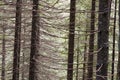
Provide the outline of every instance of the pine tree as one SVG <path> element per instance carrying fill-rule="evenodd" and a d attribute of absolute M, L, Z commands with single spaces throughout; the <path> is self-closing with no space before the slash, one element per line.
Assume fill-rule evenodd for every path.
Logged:
<path fill-rule="evenodd" d="M 15 19 L 16 17 L 15 26 L 15 35 L 14 39 L 15 37 L 14 44 L 14 54 L 13 59 L 14 57 L 13 62 L 13 76 L 12 80 L 19 80 L 19 73 L 20 59 L 20 53 L 21 39 L 21 17 L 22 7 L 21 3 L 22 5 L 22 0 L 17 0 L 16 5 L 16 15 Z"/>
<path fill-rule="evenodd" d="M 118 13 L 119 19 L 119 34 L 118 47 L 118 58 L 117 71 L 117 75 L 116 80 L 120 80 L 120 0 L 119 1 L 119 15 Z"/>
<path fill-rule="evenodd" d="M 94 38 L 95 24 L 95 1 L 97 0 L 92 0 L 92 4 L 91 13 L 91 21 L 90 30 L 91 28 L 90 33 L 89 43 L 89 47 L 88 60 L 88 73 L 87 80 L 93 80 L 93 59 L 94 53 L 93 55 L 94 49 Z"/>
<path fill-rule="evenodd" d="M 97 61 L 97 67 L 96 72 L 97 76 L 96 74 L 96 80 L 107 80 L 107 73 L 108 67 L 107 69 L 108 65 L 108 51 L 109 47 L 108 49 L 108 43 L 109 29 L 109 0 L 99 0 L 99 9 L 98 24 L 98 46 Z"/>
<path fill-rule="evenodd" d="M 5 61 L 6 55 L 6 51 L 5 44 L 6 46 L 5 33 L 5 27 L 3 27 L 3 32 L 2 45 L 2 67 L 1 80 L 5 80 Z"/>
<path fill-rule="evenodd" d="M 41 76 L 36 74 L 38 73 L 37 70 L 38 72 L 37 67 L 38 65 L 36 61 L 38 56 L 39 56 L 39 16 L 38 11 L 39 7 L 38 9 L 39 5 L 38 7 L 39 3 L 39 0 L 33 0 L 33 4 L 32 15 L 32 26 L 31 41 L 31 48 L 30 57 L 30 61 L 29 76 L 29 80 L 39 80 L 38 77 L 39 76 Z"/>
<path fill-rule="evenodd" d="M 74 35 L 75 29 L 75 16 L 76 6 L 75 8 L 76 4 L 76 0 L 71 0 L 70 3 L 70 19 L 69 32 L 69 36 L 68 49 L 68 65 L 67 76 L 67 80 L 73 80 L 73 64 L 74 56 L 73 58 L 74 54 L 74 39 L 75 33 Z"/>
<path fill-rule="evenodd" d="M 116 13 L 117 9 L 117 0 L 115 0 L 115 8 L 114 12 L 115 10 L 114 15 L 114 19 L 113 32 L 113 43 L 112 56 L 112 63 L 111 68 L 112 66 L 111 75 L 111 80 L 114 80 L 114 70 L 115 58 L 115 40 L 116 36 L 115 38 L 116 34 L 115 36 L 116 28 L 116 17 L 117 11 Z"/>
<path fill-rule="evenodd" d="M 82 80 L 86 80 L 87 76 L 86 78 L 87 74 L 87 71 L 86 73 L 87 67 L 87 60 L 88 56 L 87 51 L 87 43 L 86 42 L 88 41 L 88 35 L 86 35 L 88 32 L 88 24 L 89 26 L 88 17 L 88 13 L 86 14 L 87 18 L 86 16 L 86 21 L 87 25 L 86 23 L 85 35 L 85 39 L 83 40 L 87 41 L 84 43 L 84 58 L 83 62 L 84 60 L 83 65 L 83 71 Z"/>

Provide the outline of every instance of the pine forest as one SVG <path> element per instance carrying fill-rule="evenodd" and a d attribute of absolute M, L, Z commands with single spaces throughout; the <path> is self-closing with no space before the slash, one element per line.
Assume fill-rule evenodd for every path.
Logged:
<path fill-rule="evenodd" d="M 0 80 L 120 80 L 120 0 L 0 0 Z"/>

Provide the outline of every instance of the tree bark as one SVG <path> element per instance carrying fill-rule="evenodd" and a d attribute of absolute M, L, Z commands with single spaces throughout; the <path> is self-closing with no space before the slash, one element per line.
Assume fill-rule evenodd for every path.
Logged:
<path fill-rule="evenodd" d="M 84 58 L 83 67 L 83 71 L 82 80 L 86 80 L 87 76 L 86 78 L 87 74 L 87 71 L 86 73 L 87 67 L 87 61 L 88 57 L 87 50 L 87 43 L 86 42 L 88 41 L 88 37 L 87 32 L 88 34 L 88 26 L 89 26 L 88 22 L 89 24 L 88 19 L 88 13 L 85 15 L 87 16 L 86 19 L 86 24 L 87 22 L 86 27 L 85 34 L 85 38 L 84 51 Z"/>
<path fill-rule="evenodd" d="M 88 60 L 88 68 L 87 72 L 88 70 L 87 80 L 93 80 L 93 61 L 94 53 L 93 55 L 94 49 L 94 38 L 95 24 L 95 8 L 96 4 L 95 6 L 96 0 L 92 0 L 92 4 L 91 13 L 91 23 L 90 30 L 91 28 L 90 33 L 89 43 L 89 47 Z"/>
<path fill-rule="evenodd" d="M 115 37 L 116 39 L 115 35 L 116 25 L 116 17 L 117 11 L 116 13 L 117 9 L 117 0 L 115 0 L 115 8 L 114 12 L 115 10 L 114 15 L 114 20 L 113 33 L 113 43 L 112 56 L 112 63 L 111 68 L 112 66 L 111 76 L 111 80 L 114 80 L 114 66 L 115 62 L 114 64 L 115 60 Z"/>
<path fill-rule="evenodd" d="M 99 52 L 97 54 L 97 63 L 96 76 L 96 80 L 107 80 L 107 76 L 108 64 L 108 51 L 109 47 L 108 43 L 109 29 L 109 11 L 110 13 L 109 6 L 109 0 L 99 0 L 99 14 L 98 21 L 99 19 L 98 24 L 98 48 Z"/>
<path fill-rule="evenodd" d="M 79 46 L 80 38 L 78 34 L 78 37 L 77 42 L 78 40 L 77 44 L 78 42 L 77 47 L 77 53 L 76 51 L 77 56 L 76 59 L 77 57 L 76 62 L 77 62 L 76 69 L 76 80 L 79 80 L 79 58 L 80 54 L 79 56 L 80 52 L 80 44 Z M 79 30 L 78 33 L 79 35 Z"/>
<path fill-rule="evenodd" d="M 23 29 L 23 33 L 24 37 L 23 35 L 23 40 L 22 49 L 23 47 L 22 54 L 22 75 L 21 76 L 22 80 L 25 80 L 25 72 L 24 68 L 25 66 L 25 45 L 26 41 L 25 38 L 26 29 L 24 25 Z"/>
<path fill-rule="evenodd" d="M 14 50 L 13 63 L 13 76 L 12 80 L 19 80 L 19 73 L 20 59 L 20 53 L 21 39 L 21 17 L 22 7 L 21 9 L 22 5 L 21 7 L 22 1 L 23 0 L 17 0 L 16 5 L 16 16 L 15 29 L 15 35 L 14 46 Z"/>
<path fill-rule="evenodd" d="M 118 13 L 119 19 L 119 34 L 118 47 L 118 58 L 117 71 L 117 79 L 115 80 L 120 80 L 120 0 L 119 1 L 119 15 Z"/>
<path fill-rule="evenodd" d="M 31 41 L 31 48 L 30 57 L 30 61 L 29 76 L 29 80 L 40 80 L 36 78 L 38 78 L 37 73 L 38 73 L 36 67 L 37 69 L 37 64 L 36 60 L 39 54 L 39 16 L 38 11 L 39 7 L 38 9 L 39 1 L 40 0 L 33 0 L 33 4 L 32 17 L 32 26 Z"/>
<path fill-rule="evenodd" d="M 5 57 L 6 53 L 5 44 L 6 40 L 5 42 L 5 28 L 3 26 L 3 32 L 2 45 L 2 67 L 1 80 L 5 80 Z"/>
<path fill-rule="evenodd" d="M 75 25 L 75 16 L 76 6 L 75 8 L 76 4 L 76 0 L 71 0 L 70 3 L 70 19 L 69 32 L 69 36 L 68 49 L 68 65 L 67 76 L 67 80 L 73 80 L 73 63 L 74 57 L 73 59 L 74 53 L 74 39 Z"/>

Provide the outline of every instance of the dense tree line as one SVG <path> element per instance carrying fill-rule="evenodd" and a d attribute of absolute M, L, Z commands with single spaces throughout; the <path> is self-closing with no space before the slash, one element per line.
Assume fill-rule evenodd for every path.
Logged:
<path fill-rule="evenodd" d="M 116 0 L 0 0 L 0 11 L 1 9 L 0 18 L 0 50 L 1 56 L 0 54 L 1 63 L 0 61 L 1 80 L 111 80 L 120 80 L 120 19 L 118 21 L 118 17 L 120 18 L 120 1 Z"/>

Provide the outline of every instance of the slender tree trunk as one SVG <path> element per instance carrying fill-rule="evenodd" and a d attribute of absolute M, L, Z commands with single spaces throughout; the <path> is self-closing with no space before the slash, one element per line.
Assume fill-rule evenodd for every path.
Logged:
<path fill-rule="evenodd" d="M 25 78 L 24 74 L 25 75 L 24 67 L 25 63 L 24 65 L 25 59 L 25 54 L 23 50 L 22 59 L 23 57 L 22 65 L 23 69 L 22 70 L 22 77 L 21 75 L 22 80 L 26 80 L 23 78 Z"/>
<path fill-rule="evenodd" d="M 22 80 L 25 80 L 25 71 L 24 67 L 26 67 L 25 64 L 26 60 L 25 62 L 25 53 L 26 49 L 25 51 L 26 47 L 25 49 L 26 45 L 26 40 L 27 42 L 26 37 L 26 33 L 27 29 L 26 31 L 27 26 L 25 25 L 23 25 L 23 36 L 22 34 L 23 38 L 22 51 L 22 72 L 21 76 Z M 23 0 L 22 3 L 27 4 L 27 0 Z M 26 6 L 21 7 L 24 9 L 25 9 Z M 25 15 L 24 11 L 23 14 L 24 15 Z"/>
<path fill-rule="evenodd" d="M 79 60 L 80 48 L 79 44 L 80 38 L 78 34 L 78 37 L 77 42 L 78 40 L 77 44 L 78 42 L 77 47 L 77 60 L 76 63 L 77 61 L 76 72 L 76 80 L 79 80 Z M 79 35 L 79 32 L 78 33 Z"/>
<path fill-rule="evenodd" d="M 15 29 L 15 34 L 14 47 L 14 54 L 13 59 L 14 57 L 13 62 L 13 76 L 12 80 L 19 80 L 19 73 L 20 59 L 20 48 L 21 44 L 20 46 L 21 42 L 21 13 L 22 7 L 21 9 L 22 0 L 17 0 L 16 5 L 16 16 Z"/>
<path fill-rule="evenodd" d="M 2 46 L 2 67 L 1 80 L 5 80 L 5 57 L 6 53 L 5 46 L 5 28 L 3 26 L 3 33 Z"/>
<path fill-rule="evenodd" d="M 76 4 L 76 0 L 71 0 L 70 5 L 70 20 L 69 33 L 69 39 L 68 46 L 69 44 L 68 49 L 68 65 L 67 76 L 67 80 L 73 80 L 73 64 L 74 56 L 73 58 L 74 54 L 74 39 L 75 25 L 75 16 L 76 6 L 75 8 Z"/>
<path fill-rule="evenodd" d="M 93 55 L 94 49 L 94 38 L 95 24 L 95 6 L 96 0 L 92 0 L 92 4 L 91 15 L 91 25 L 90 30 L 91 28 L 90 33 L 89 45 L 89 49 L 88 60 L 88 73 L 87 80 L 93 80 L 93 61 L 94 53 Z"/>
<path fill-rule="evenodd" d="M 86 68 L 87 56 L 87 43 L 85 43 L 84 48 L 84 58 L 83 67 L 83 71 L 82 80 L 86 80 Z M 87 41 L 87 36 L 85 36 L 85 41 Z M 86 30 L 86 32 L 87 32 L 87 31 Z"/>
<path fill-rule="evenodd" d="M 30 57 L 30 61 L 29 76 L 29 80 L 40 80 L 36 78 L 38 78 L 37 74 L 37 70 L 36 67 L 37 69 L 37 64 L 36 60 L 39 55 L 39 16 L 38 11 L 39 7 L 38 9 L 39 1 L 40 0 L 33 0 L 33 4 L 32 17 L 32 26 L 31 41 L 31 48 Z"/>
<path fill-rule="evenodd" d="M 96 76 L 96 80 L 107 80 L 107 76 L 108 64 L 108 48 L 109 50 L 108 46 L 109 47 L 108 43 L 109 29 L 109 10 L 110 12 L 109 7 L 109 0 L 99 0 L 99 15 L 98 20 L 99 18 L 98 27 L 98 48 L 99 52 L 97 54 L 97 63 Z"/>
<path fill-rule="evenodd" d="M 119 15 L 118 13 L 119 19 L 119 34 L 118 47 L 118 58 L 117 71 L 117 79 L 115 80 L 120 80 L 120 0 L 119 1 Z"/>
<path fill-rule="evenodd" d="M 88 28 L 87 30 L 88 24 L 88 12 L 86 16 L 87 16 L 86 22 L 87 24 L 86 25 L 85 38 L 84 51 L 84 58 L 83 67 L 83 71 L 82 80 L 86 80 L 86 75 L 87 63 L 87 43 L 86 43 L 88 39 L 87 32 Z"/>
<path fill-rule="evenodd" d="M 22 57 L 22 75 L 21 76 L 22 80 L 26 80 L 24 79 L 25 77 L 25 73 L 24 69 L 25 65 L 24 62 L 25 64 L 25 51 L 24 53 L 25 47 L 25 41 L 26 43 L 25 36 L 25 31 L 26 33 L 25 25 L 23 30 L 24 36 L 23 40 L 24 38 L 23 43 L 23 44 Z"/>
<path fill-rule="evenodd" d="M 114 16 L 114 20 L 113 33 L 113 48 L 112 52 L 113 50 L 112 55 L 112 66 L 111 64 L 112 69 L 111 76 L 112 74 L 111 79 L 112 80 L 114 80 L 114 66 L 115 62 L 114 64 L 115 60 L 115 35 L 116 23 L 116 15 L 117 11 L 116 13 L 117 5 L 117 0 L 115 0 L 115 9 Z"/>

